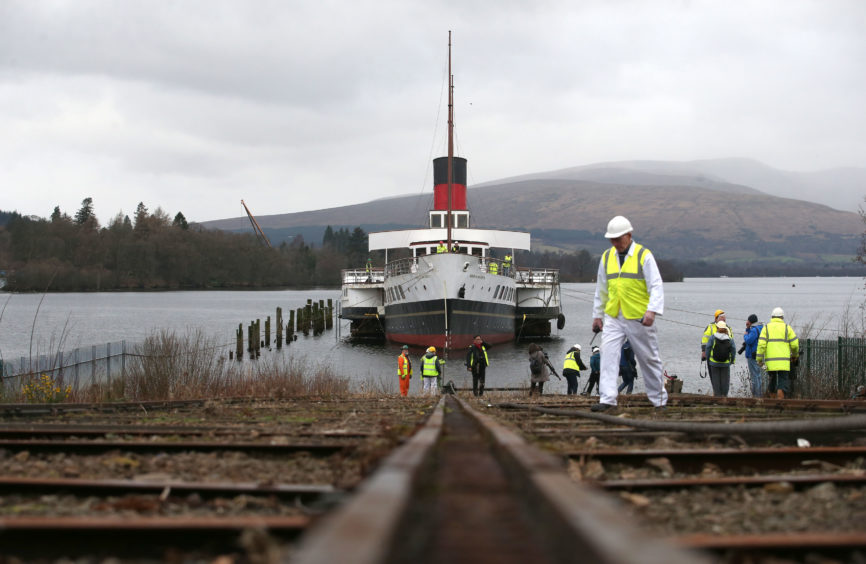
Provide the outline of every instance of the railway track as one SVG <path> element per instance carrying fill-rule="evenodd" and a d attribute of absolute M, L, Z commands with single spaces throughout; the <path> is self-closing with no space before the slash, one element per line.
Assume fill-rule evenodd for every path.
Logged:
<path fill-rule="evenodd" d="M 840 401 L 815 404 L 678 397 L 660 414 L 639 396 L 624 397 L 619 415 L 592 414 L 587 398 L 544 397 L 516 403 L 514 394 L 504 393 L 483 398 L 443 396 L 437 407 L 422 398 L 323 402 L 317 407 L 296 403 L 235 401 L 225 405 L 161 404 L 139 425 L 130 410 L 72 410 L 46 418 L 0 410 L 0 551 L 26 561 L 61 558 L 212 560 L 219 557 L 276 562 L 605 562 L 861 562 L 866 560 L 866 434 L 862 406 Z M 315 479 L 316 473 L 354 464 L 360 469 L 352 480 Z M 200 479 L 178 470 L 182 460 L 193 466 L 216 465 Z M 13 470 L 28 465 L 42 472 L 37 477 Z"/>
<path fill-rule="evenodd" d="M 824 401 L 820 402 L 747 400 L 729 398 L 677 397 L 661 414 L 652 409 L 644 397 L 629 396 L 617 416 L 592 414 L 588 409 L 590 400 L 553 398 L 520 404 L 504 403 L 489 407 L 490 414 L 517 426 L 525 438 L 567 459 L 572 478 L 620 496 L 628 514 L 638 519 L 647 530 L 677 545 L 709 551 L 723 562 L 797 561 L 860 562 L 866 555 L 866 423 L 861 403 Z"/>
<path fill-rule="evenodd" d="M 374 465 L 424 421 L 434 405 L 430 400 L 414 399 L 395 404 L 362 398 L 349 401 L 306 401 L 150 402 L 145 410 L 135 406 L 63 405 L 49 409 L 0 408 L 0 561 L 103 560 L 208 561 L 221 557 L 239 561 L 276 561 L 315 518 L 341 502 Z"/>

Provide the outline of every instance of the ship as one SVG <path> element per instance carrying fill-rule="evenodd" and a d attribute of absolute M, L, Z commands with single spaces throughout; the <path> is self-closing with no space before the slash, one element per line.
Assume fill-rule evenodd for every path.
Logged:
<path fill-rule="evenodd" d="M 553 320 L 561 330 L 564 325 L 558 269 L 520 267 L 514 260 L 517 251 L 530 251 L 531 236 L 529 232 L 473 228 L 467 200 L 467 159 L 454 156 L 453 129 L 453 76 L 451 72 L 451 43 L 449 34 L 448 65 L 449 86 L 448 109 L 448 155 L 433 160 L 434 207 L 429 210 L 426 225 L 422 228 L 373 232 L 368 235 L 368 251 L 384 251 L 385 263 L 382 267 L 367 266 L 342 270 L 342 293 L 338 305 L 339 318 L 350 321 L 351 338 L 383 339 L 406 345 L 451 349 L 466 348 L 478 334 L 489 344 L 551 336 Z"/>

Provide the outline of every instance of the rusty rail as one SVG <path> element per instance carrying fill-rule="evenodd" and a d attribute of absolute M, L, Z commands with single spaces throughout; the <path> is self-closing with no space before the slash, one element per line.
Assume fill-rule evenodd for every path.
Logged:
<path fill-rule="evenodd" d="M 334 514 L 323 519 L 303 540 L 292 562 L 302 564 L 351 561 L 357 563 L 446 561 L 451 562 L 572 562 L 578 557 L 600 563 L 649 563 L 682 564 L 706 561 L 696 553 L 679 550 L 647 535 L 625 522 L 622 512 L 609 498 L 573 482 L 564 471 L 562 460 L 531 446 L 500 424 L 474 411 L 466 402 L 449 398 L 443 400 L 424 428 L 388 458 L 379 470 L 360 487 L 358 495 Z"/>

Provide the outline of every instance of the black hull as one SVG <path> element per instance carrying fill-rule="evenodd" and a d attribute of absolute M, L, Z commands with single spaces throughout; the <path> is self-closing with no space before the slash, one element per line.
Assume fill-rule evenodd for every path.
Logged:
<path fill-rule="evenodd" d="M 453 299 L 447 301 L 447 331 L 448 337 L 446 342 L 446 305 L 444 300 L 432 300 L 419 302 L 401 303 L 385 307 L 385 330 L 387 339 L 395 342 L 415 345 L 455 348 L 462 348 L 471 344 L 475 335 L 480 335 L 490 344 L 510 341 L 515 338 L 514 327 L 515 306 L 507 304 Z"/>

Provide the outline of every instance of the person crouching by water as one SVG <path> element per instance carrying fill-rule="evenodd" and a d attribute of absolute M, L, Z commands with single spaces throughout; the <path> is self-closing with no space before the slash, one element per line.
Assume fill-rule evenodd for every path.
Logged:
<path fill-rule="evenodd" d="M 716 321 L 716 331 L 707 339 L 706 352 L 710 379 L 714 396 L 728 397 L 730 382 L 730 369 L 735 360 L 736 354 L 736 348 L 725 321 Z"/>
<path fill-rule="evenodd" d="M 435 347 L 431 346 L 427 350 L 426 354 L 421 358 L 422 376 L 422 393 L 434 395 L 438 392 L 438 381 L 444 374 L 444 360 L 437 357 Z"/>
<path fill-rule="evenodd" d="M 530 397 L 534 394 L 537 388 L 538 395 L 542 395 L 544 383 L 549 380 L 549 362 L 546 355 L 541 347 L 535 343 L 531 343 L 528 348 L 530 369 L 531 386 L 530 389 Z"/>
<path fill-rule="evenodd" d="M 486 349 L 490 345 L 484 341 L 480 335 L 476 335 L 472 345 L 470 345 L 467 354 L 465 363 L 467 370 L 472 373 L 473 391 L 473 396 L 482 396 L 484 391 L 485 384 L 486 368 L 489 364 L 489 360 Z"/>
<path fill-rule="evenodd" d="M 562 374 L 566 379 L 567 383 L 567 395 L 573 395 L 577 394 L 578 386 L 578 380 L 580 376 L 580 370 L 586 370 L 586 367 L 580 358 L 581 346 L 576 344 L 568 350 L 565 357 Z"/>
<path fill-rule="evenodd" d="M 401 396 L 405 397 L 408 396 L 410 381 L 412 374 L 412 365 L 409 356 L 409 348 L 407 345 L 403 345 L 401 354 L 398 358 L 398 372 L 400 391 Z"/>

